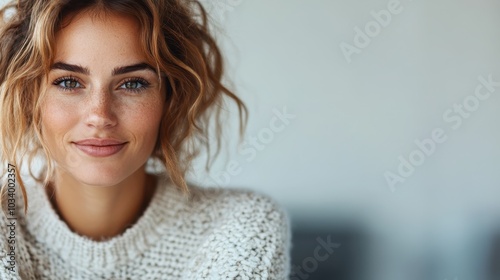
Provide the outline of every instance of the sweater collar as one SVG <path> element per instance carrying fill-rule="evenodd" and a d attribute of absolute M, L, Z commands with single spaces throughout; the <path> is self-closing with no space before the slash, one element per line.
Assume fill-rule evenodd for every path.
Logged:
<path fill-rule="evenodd" d="M 43 247 L 51 251 L 51 255 L 58 255 L 60 259 L 71 264 L 74 268 L 98 272 L 111 271 L 120 266 L 136 260 L 138 256 L 154 245 L 164 235 L 168 235 L 169 231 L 176 226 L 176 217 L 186 198 L 175 186 L 168 177 L 159 177 L 157 181 L 157 187 L 148 207 L 134 225 L 128 228 L 121 234 L 105 241 L 95 241 L 71 231 L 65 222 L 60 219 L 53 207 L 43 185 L 37 184 L 32 187 L 27 186 L 28 203 L 28 210 L 26 218 L 26 226 L 30 235 Z"/>

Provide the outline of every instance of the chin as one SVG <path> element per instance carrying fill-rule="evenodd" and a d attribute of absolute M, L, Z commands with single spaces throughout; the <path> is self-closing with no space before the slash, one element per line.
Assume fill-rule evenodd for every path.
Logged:
<path fill-rule="evenodd" d="M 95 166 L 83 167 L 83 166 L 77 170 L 71 169 L 65 171 L 65 175 L 71 178 L 70 180 L 78 182 L 82 184 L 94 186 L 100 186 L 104 187 L 109 186 L 113 186 L 118 184 L 124 180 L 130 175 L 123 172 L 123 168 L 122 170 L 114 168 L 106 168 L 101 165 L 99 166 L 93 165 Z"/>

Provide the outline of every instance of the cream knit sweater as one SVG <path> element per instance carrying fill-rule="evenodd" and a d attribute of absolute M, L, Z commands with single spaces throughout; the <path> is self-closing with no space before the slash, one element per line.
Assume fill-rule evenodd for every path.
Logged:
<path fill-rule="evenodd" d="M 192 186 L 190 197 L 183 196 L 168 178 L 160 178 L 155 194 L 147 209 L 135 224 L 120 235 L 106 241 L 97 242 L 72 232 L 54 210 L 42 185 L 27 186 L 29 208 L 26 216 L 22 213 L 23 205 L 21 195 L 16 193 L 17 220 L 10 220 L 0 213 L 0 279 L 86 279 L 90 280 L 103 279 L 236 279 L 288 279 L 290 236 L 288 219 L 280 207 L 268 197 L 247 191 L 223 189 L 205 189 Z M 15 263 L 9 261 L 13 251 L 15 255 Z M 11 231 L 13 221 L 16 229 Z"/>

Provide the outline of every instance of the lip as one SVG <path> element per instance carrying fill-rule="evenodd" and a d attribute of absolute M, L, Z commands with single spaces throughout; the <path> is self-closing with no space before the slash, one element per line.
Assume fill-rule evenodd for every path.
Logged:
<path fill-rule="evenodd" d="M 121 151 L 127 142 L 120 141 L 115 139 L 87 139 L 79 141 L 73 143 L 77 148 L 86 154 L 90 156 L 97 157 L 107 157 L 115 154 Z"/>
<path fill-rule="evenodd" d="M 125 141 L 121 141 L 116 139 L 108 138 L 88 138 L 90 139 L 79 140 L 81 141 L 72 142 L 78 145 L 83 145 L 100 146 L 104 146 L 119 145 L 124 144 L 127 142 Z"/>

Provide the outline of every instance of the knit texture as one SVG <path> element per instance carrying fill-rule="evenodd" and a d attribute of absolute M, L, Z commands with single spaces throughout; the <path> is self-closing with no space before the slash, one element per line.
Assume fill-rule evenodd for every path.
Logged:
<path fill-rule="evenodd" d="M 289 265 L 290 232 L 288 218 L 282 209 L 271 199 L 266 196 L 249 191 L 229 189 L 191 187 L 189 196 L 183 195 L 168 178 L 160 177 L 153 197 L 148 207 L 136 223 L 120 235 L 104 241 L 94 241 L 71 231 L 54 210 L 42 185 L 35 184 L 27 185 L 29 207 L 26 217 L 22 212 L 24 205 L 19 193 L 16 203 L 15 255 L 16 265 L 13 273 L 9 266 L 9 237 L 10 231 L 8 227 L 10 221 L 0 213 L 0 279 L 86 279 L 90 280 L 107 279 L 288 279 Z"/>

